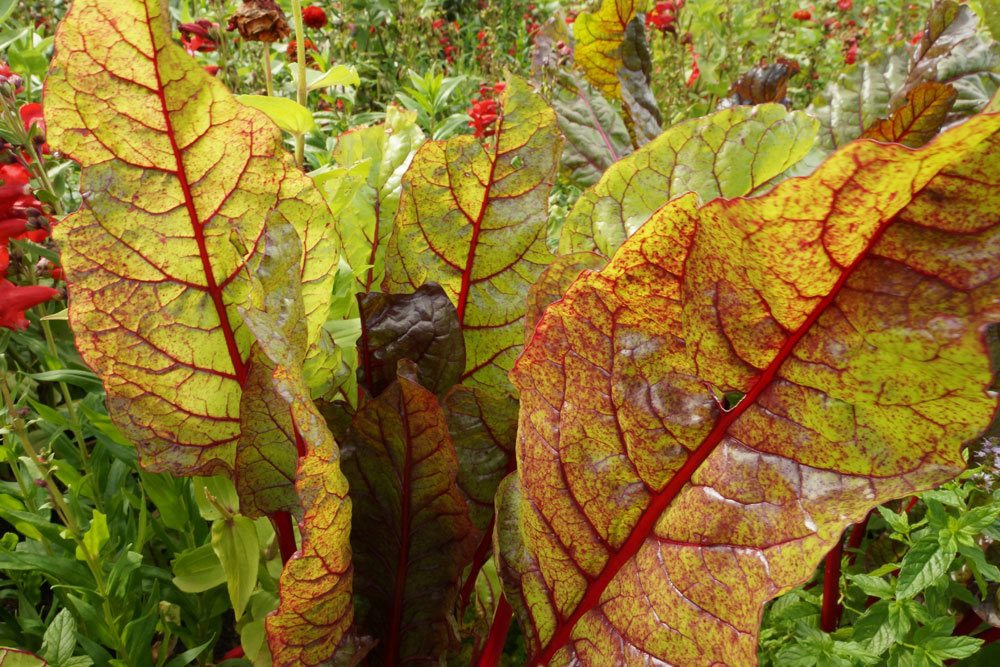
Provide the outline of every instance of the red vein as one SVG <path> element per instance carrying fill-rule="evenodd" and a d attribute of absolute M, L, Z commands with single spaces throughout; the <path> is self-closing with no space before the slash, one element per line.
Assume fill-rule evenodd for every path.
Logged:
<path fill-rule="evenodd" d="M 177 143 L 166 101 L 164 85 L 160 74 L 159 61 L 160 54 L 153 31 L 153 20 L 146 5 L 147 27 L 153 52 L 152 61 L 157 82 L 156 94 L 159 100 L 169 142 L 175 158 L 176 174 L 183 194 L 206 279 L 206 290 L 214 305 L 237 380 L 242 387 L 246 383 L 247 367 L 240 353 L 223 298 L 222 290 L 216 281 L 209 257 L 203 230 L 203 224 L 197 214 L 191 189 L 182 160 L 182 153 Z"/>
<path fill-rule="evenodd" d="M 548 664 L 556 652 L 569 641 L 571 632 L 582 616 L 598 605 L 605 590 L 616 575 L 636 554 L 648 536 L 652 533 L 659 518 L 727 434 L 733 424 L 760 396 L 775 378 L 780 368 L 800 341 L 833 302 L 852 273 L 877 243 L 892 221 L 883 222 L 865 249 L 841 274 L 829 292 L 810 313 L 806 319 L 784 343 L 772 361 L 739 403 L 731 411 L 724 413 L 712 430 L 678 470 L 664 488 L 656 494 L 643 512 L 621 548 L 610 557 L 601 571 L 593 580 L 570 616 L 558 625 L 552 636 L 530 660 L 529 664 Z"/>
<path fill-rule="evenodd" d="M 460 325 L 464 325 L 464 314 L 471 282 L 471 276 L 482 222 L 489 205 L 491 189 L 494 183 L 495 170 L 499 159 L 499 149 L 503 124 L 502 117 L 497 126 L 495 149 L 494 153 L 491 157 L 490 171 L 485 186 L 482 202 L 477 217 L 473 222 L 473 231 L 466 262 L 465 267 L 462 273 L 461 284 L 456 310 Z"/>
<path fill-rule="evenodd" d="M 405 395 L 401 393 L 401 406 L 400 413 L 405 441 L 405 447 L 402 474 L 400 548 L 398 556 L 392 607 L 390 614 L 390 627 L 386 643 L 385 666 L 390 667 L 399 664 L 398 656 L 401 630 L 405 588 L 409 554 L 411 522 L 411 498 L 412 446 L 410 434 L 409 421 Z"/>

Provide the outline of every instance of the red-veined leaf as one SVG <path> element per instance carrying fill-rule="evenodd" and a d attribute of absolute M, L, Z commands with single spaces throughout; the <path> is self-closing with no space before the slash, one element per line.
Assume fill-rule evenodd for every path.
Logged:
<path fill-rule="evenodd" d="M 621 86 L 618 76 L 623 64 L 622 47 L 625 37 L 626 27 L 638 12 L 644 11 L 647 0 L 602 0 L 600 6 L 593 12 L 580 12 L 573 24 L 573 36 L 576 42 L 574 55 L 576 65 L 584 74 L 589 82 L 599 89 L 609 100 L 621 100 Z"/>
<path fill-rule="evenodd" d="M 309 323 L 308 342 L 315 342 L 326 314 L 337 251 L 329 232 L 331 217 L 319 194 L 283 150 L 281 133 L 264 115 L 234 101 L 226 89 L 170 39 L 168 17 L 160 0 L 76 0 L 60 27 L 44 96 L 49 144 L 80 162 L 84 206 L 55 229 L 70 290 L 70 318 L 80 353 L 105 384 L 112 419 L 138 447 L 145 467 L 177 473 L 211 474 L 232 470 L 241 425 L 240 402 L 249 374 L 248 356 L 252 339 L 234 308 L 250 297 L 250 275 L 259 259 L 257 249 L 266 218 L 291 221 L 302 240 L 303 258 L 298 273 Z"/>
<path fill-rule="evenodd" d="M 928 82 L 919 85 L 911 90 L 907 96 L 904 105 L 895 110 L 889 117 L 878 121 L 866 130 L 862 136 L 878 140 L 899 143 L 912 147 L 922 146 L 937 135 L 956 99 L 956 92 L 950 85 L 933 82 Z"/>
<path fill-rule="evenodd" d="M 657 660 L 677 664 L 754 664 L 762 604 L 807 579 L 847 524 L 861 519 L 874 505 L 942 483 L 965 468 L 959 446 L 988 424 L 996 402 L 983 391 L 992 378 L 981 335 L 985 324 L 998 320 L 1000 229 L 996 216 L 1000 167 L 996 159 L 1000 115 L 984 115 L 940 136 L 920 151 L 861 140 L 836 153 L 809 178 L 787 180 L 759 199 L 717 200 L 699 208 L 693 194 L 672 201 L 625 243 L 605 270 L 579 278 L 562 300 L 550 306 L 512 374 L 521 396 L 517 475 L 506 478 L 499 492 L 498 534 L 504 587 L 527 635 L 531 664 L 631 665 Z M 956 182 L 981 182 L 987 198 L 967 201 Z M 719 395 L 730 388 L 746 395 L 728 412 L 721 410 Z"/>
<path fill-rule="evenodd" d="M 418 662 L 436 662 L 449 648 L 459 577 L 473 555 L 478 536 L 456 482 L 457 459 L 439 399 L 416 381 L 416 368 L 411 361 L 401 361 L 398 379 L 376 398 L 362 403 L 343 442 L 344 472 L 350 483 L 356 527 L 351 539 L 357 571 L 356 594 L 362 601 L 358 622 L 363 631 L 380 640 L 374 655 L 385 666 Z"/>
<path fill-rule="evenodd" d="M 481 141 L 469 135 L 423 144 L 403 179 L 403 191 L 389 247 L 384 288 L 390 292 L 410 292 L 427 282 L 438 282 L 455 304 L 466 342 L 467 365 L 462 382 L 502 392 L 512 391 L 506 375 L 519 351 L 523 337 L 524 298 L 529 287 L 551 258 L 545 244 L 548 196 L 559 161 L 561 141 L 552 110 L 522 79 L 511 77 L 501 100 L 502 115 L 496 122 L 496 134 Z"/>
<path fill-rule="evenodd" d="M 584 270 L 599 270 L 607 263 L 607 259 L 595 253 L 587 252 L 579 252 L 557 256 L 542 273 L 534 285 L 530 288 L 527 298 L 527 308 L 525 322 L 525 342 L 529 340 L 545 309 L 563 296 L 568 288 Z"/>

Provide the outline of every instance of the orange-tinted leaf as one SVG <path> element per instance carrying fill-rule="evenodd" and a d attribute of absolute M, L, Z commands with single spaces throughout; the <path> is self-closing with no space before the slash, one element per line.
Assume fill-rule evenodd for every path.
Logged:
<path fill-rule="evenodd" d="M 362 334 L 358 341 L 359 358 L 359 374 L 363 376 L 363 383 L 370 395 L 377 396 L 396 379 L 398 362 L 407 358 L 415 363 L 419 383 L 436 394 L 442 394 L 457 383 L 466 366 L 465 347 L 455 307 L 438 284 L 424 284 L 410 294 L 387 294 L 372 292 L 358 295 L 361 316 Z"/>
<path fill-rule="evenodd" d="M 479 140 L 469 135 L 423 144 L 403 179 L 403 191 L 387 256 L 385 291 L 398 293 L 410 292 L 427 282 L 438 282 L 454 302 L 466 342 L 466 366 L 462 382 L 507 393 L 512 390 L 506 376 L 520 350 L 523 339 L 524 296 L 551 256 L 545 246 L 548 197 L 559 161 L 561 141 L 553 112 L 524 81 L 512 76 L 501 100 L 502 116 L 497 122 L 496 136 Z"/>
<path fill-rule="evenodd" d="M 445 418 L 436 396 L 416 382 L 413 362 L 402 361 L 398 380 L 375 399 L 366 402 L 359 408 L 343 446 L 344 471 L 350 482 L 356 529 L 351 538 L 357 572 L 356 595 L 360 598 L 359 627 L 380 641 L 373 651 L 379 664 L 394 665 L 416 662 L 436 663 L 450 645 L 452 617 L 461 572 L 470 561 L 478 539 L 477 531 L 469 519 L 468 508 L 456 484 L 457 460 Z"/>
<path fill-rule="evenodd" d="M 248 381 L 251 337 L 234 308 L 251 297 L 251 276 L 259 259 L 258 247 L 266 219 L 291 221 L 301 239 L 302 258 L 294 279 L 301 284 L 308 323 L 307 342 L 316 341 L 327 310 L 337 251 L 328 229 L 332 218 L 318 193 L 285 152 L 280 132 L 263 114 L 238 104 L 223 86 L 171 41 L 165 6 L 158 0 L 76 0 L 57 32 L 55 55 L 46 85 L 45 105 L 49 144 L 81 163 L 82 208 L 54 229 L 69 284 L 71 322 L 81 355 L 103 380 L 113 420 L 140 450 L 144 465 L 153 470 L 205 474 L 232 471 L 241 424 L 241 394 Z"/>
<path fill-rule="evenodd" d="M 592 252 L 579 252 L 557 256 L 542 273 L 529 291 L 527 299 L 527 311 L 525 321 L 525 341 L 529 340 L 546 307 L 561 298 L 569 287 L 584 270 L 600 270 L 607 262 L 606 258 Z"/>
<path fill-rule="evenodd" d="M 760 611 L 765 602 L 805 580 L 848 524 L 862 518 L 874 505 L 943 483 L 966 467 L 959 448 L 989 422 L 996 401 L 982 390 L 992 379 L 980 332 L 987 323 L 998 321 L 1000 228 L 995 215 L 1000 165 L 993 157 L 1000 143 L 1000 115 L 976 117 L 916 151 L 896 145 L 857 141 L 832 156 L 810 178 L 786 180 L 761 198 L 714 201 L 700 208 L 692 194 L 670 202 L 621 247 L 605 270 L 580 277 L 560 302 L 550 305 L 512 375 L 521 397 L 517 475 L 507 478 L 498 492 L 498 532 L 504 588 L 527 635 L 530 664 L 631 665 L 657 660 L 674 664 L 755 664 Z M 981 182 L 991 198 L 978 202 L 953 187 L 963 179 Z M 745 395 L 730 411 L 722 411 L 717 396 L 729 388 Z"/>
<path fill-rule="evenodd" d="M 603 0 L 595 12 L 581 12 L 573 23 L 573 34 L 576 44 L 574 56 L 576 65 L 584 74 L 589 81 L 611 100 L 621 100 L 621 86 L 618 75 L 623 64 L 622 47 L 625 37 L 626 28 L 637 13 L 645 10 L 646 0 Z"/>
<path fill-rule="evenodd" d="M 905 104 L 894 111 L 888 118 L 880 120 L 866 130 L 862 136 L 882 141 L 898 143 L 912 147 L 922 146 L 935 136 L 943 125 L 956 99 L 956 93 L 951 85 L 929 82 L 919 85 L 911 90 L 907 96 Z"/>

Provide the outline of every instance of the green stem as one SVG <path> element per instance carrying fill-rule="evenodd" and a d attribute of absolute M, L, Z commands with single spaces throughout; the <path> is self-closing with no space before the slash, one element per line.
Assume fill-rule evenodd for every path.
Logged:
<path fill-rule="evenodd" d="M 264 42 L 263 61 L 263 65 L 265 81 L 266 96 L 273 96 L 273 87 L 271 65 L 271 53 L 270 44 Z"/>
<path fill-rule="evenodd" d="M 300 0 L 291 0 L 296 43 L 297 77 L 297 102 L 304 107 L 307 106 L 307 89 L 305 59 L 305 37 Z M 301 169 L 304 164 L 304 134 L 295 134 L 295 157 L 296 163 Z"/>

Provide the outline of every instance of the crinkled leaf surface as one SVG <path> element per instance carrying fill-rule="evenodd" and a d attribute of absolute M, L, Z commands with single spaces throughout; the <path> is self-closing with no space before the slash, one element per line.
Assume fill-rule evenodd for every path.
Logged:
<path fill-rule="evenodd" d="M 849 67 L 816 98 L 806 111 L 819 120 L 821 126 L 818 143 L 825 152 L 829 152 L 861 136 L 863 131 L 890 113 L 890 98 L 904 83 L 907 72 L 907 64 L 902 46 L 894 46 Z"/>
<path fill-rule="evenodd" d="M 331 155 L 332 163 L 342 168 L 350 168 L 363 163 L 364 183 L 350 194 L 336 213 L 336 229 L 342 243 L 347 260 L 357 275 L 357 291 L 366 292 L 378 288 L 384 276 L 384 258 L 386 241 L 393 228 L 393 221 L 399 202 L 402 178 L 420 144 L 424 141 L 424 135 L 416 121 L 416 113 L 389 106 L 386 111 L 386 121 L 376 126 L 354 129 L 341 135 Z"/>
<path fill-rule="evenodd" d="M 636 665 L 657 661 L 682 665 L 754 664 L 763 602 L 806 580 L 843 530 L 877 504 L 939 484 L 965 468 L 960 445 L 988 424 L 996 402 L 983 391 L 992 378 L 982 339 L 984 324 L 1000 319 L 996 306 L 1000 291 L 1000 225 L 995 217 L 1000 167 L 996 159 L 1000 115 L 976 117 L 918 150 L 860 140 L 842 149 L 807 179 L 789 179 L 761 198 L 714 201 L 700 208 L 692 194 L 669 203 L 624 244 L 604 271 L 580 277 L 561 301 L 549 307 L 512 375 L 521 397 L 516 476 L 507 477 L 498 493 L 498 535 L 503 585 L 527 637 L 531 664 Z M 729 413 L 720 410 L 716 392 L 732 389 L 746 395 Z M 962 181 L 983 183 L 984 200 L 954 188 Z"/>
<path fill-rule="evenodd" d="M 955 89 L 949 85 L 935 82 L 928 82 L 919 85 L 911 90 L 907 96 L 905 104 L 894 111 L 888 118 L 877 121 L 863 133 L 863 137 L 889 142 L 899 143 L 912 147 L 922 146 L 935 136 L 944 124 L 947 116 L 954 104 L 956 97 Z"/>
<path fill-rule="evenodd" d="M 49 144 L 80 162 L 84 205 L 55 229 L 71 294 L 70 318 L 80 353 L 106 385 L 109 409 L 117 425 L 137 444 L 145 465 L 152 470 L 206 474 L 231 470 L 240 429 L 240 400 L 248 375 L 250 338 L 234 308 L 249 297 L 250 280 L 266 218 L 291 221 L 302 240 L 303 259 L 299 268 L 310 342 L 315 341 L 326 313 L 337 250 L 328 230 L 332 220 L 320 196 L 282 148 L 281 132 L 261 113 L 238 104 L 226 90 L 170 39 L 167 17 L 159 0 L 77 0 L 60 26 L 44 98 Z"/>
<path fill-rule="evenodd" d="M 565 222 L 560 241 L 560 252 L 595 251 L 608 257 L 660 207 L 673 197 L 693 190 L 704 202 L 718 196 L 733 197 L 745 195 L 786 171 L 808 153 L 816 137 L 816 122 L 801 112 L 788 112 L 783 106 L 771 104 L 754 107 L 736 107 L 676 125 L 606 171 L 599 182 L 581 195 Z"/>
<path fill-rule="evenodd" d="M 626 25 L 625 36 L 621 49 L 622 65 L 618 73 L 621 86 L 622 100 L 632 136 L 632 141 L 635 146 L 642 146 L 657 137 L 661 132 L 662 115 L 657 102 L 650 87 L 652 65 L 651 56 L 642 20 L 636 16 Z"/>
<path fill-rule="evenodd" d="M 360 383 L 365 386 L 371 396 L 377 396 L 396 379 L 398 362 L 406 358 L 415 363 L 418 382 L 435 394 L 442 394 L 458 382 L 466 366 L 465 346 L 455 307 L 439 284 L 424 284 L 410 294 L 388 294 L 373 292 L 358 295 L 362 324 L 362 334 L 358 341 Z"/>
<path fill-rule="evenodd" d="M 559 127 L 566 140 L 562 158 L 562 166 L 573 182 L 583 187 L 589 186 L 598 181 L 602 173 L 621 158 L 632 152 L 631 140 L 625 123 L 618 111 L 592 86 L 574 75 L 567 75 L 562 82 L 553 101 Z"/>
<path fill-rule="evenodd" d="M 380 640 L 373 653 L 381 664 L 394 665 L 416 662 L 436 663 L 449 647 L 453 611 L 461 572 L 471 559 L 479 536 L 469 518 L 468 507 L 456 484 L 457 461 L 445 418 L 436 396 L 416 382 L 413 363 L 403 361 L 398 380 L 375 399 L 361 404 L 343 444 L 344 470 L 350 483 L 357 530 L 351 536 L 358 576 L 355 593 L 362 601 L 358 622 L 363 631 Z"/>
<path fill-rule="evenodd" d="M 403 191 L 387 256 L 385 291 L 410 292 L 428 281 L 438 282 L 454 303 L 465 338 L 467 363 L 462 382 L 505 393 L 512 390 L 506 375 L 521 347 L 523 337 L 524 295 L 551 257 L 545 245 L 548 197 L 559 161 L 561 141 L 553 112 L 525 81 L 512 76 L 501 99 L 503 115 L 497 122 L 496 136 L 479 140 L 469 135 L 423 144 L 403 179 Z"/>
<path fill-rule="evenodd" d="M 621 85 L 618 78 L 619 71 L 622 67 L 622 46 L 627 25 L 637 14 L 645 9 L 646 0 L 603 0 L 595 12 L 580 12 L 573 25 L 573 36 L 576 42 L 574 55 L 576 65 L 584 74 L 589 82 L 599 89 L 609 100 L 621 100 Z"/>

